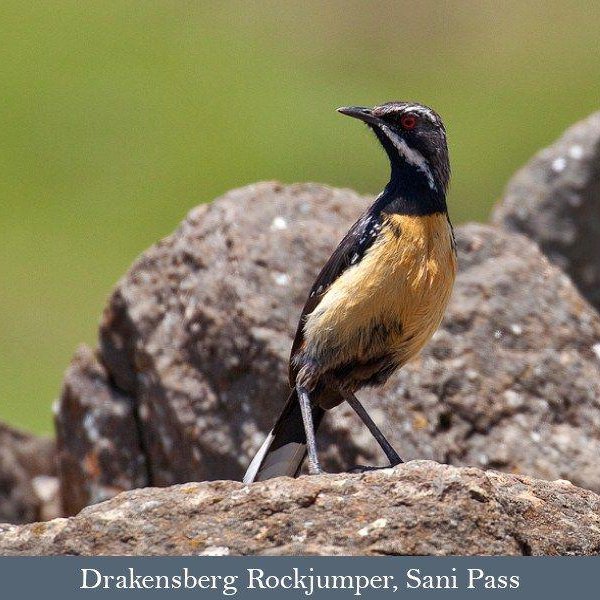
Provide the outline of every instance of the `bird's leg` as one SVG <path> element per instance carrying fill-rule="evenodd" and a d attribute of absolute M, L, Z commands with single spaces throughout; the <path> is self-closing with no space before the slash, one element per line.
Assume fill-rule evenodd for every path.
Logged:
<path fill-rule="evenodd" d="M 306 438 L 308 458 L 308 466 L 309 474 L 313 475 L 323 473 L 318 459 L 316 446 L 315 433 L 312 415 L 311 403 L 307 389 L 299 385 L 296 387 L 302 415 Z"/>
<path fill-rule="evenodd" d="M 352 392 L 339 385 L 338 388 L 342 396 L 350 405 L 369 430 L 382 449 L 389 461 L 391 466 L 395 466 L 404 462 L 403 461 L 371 418 L 360 402 Z"/>

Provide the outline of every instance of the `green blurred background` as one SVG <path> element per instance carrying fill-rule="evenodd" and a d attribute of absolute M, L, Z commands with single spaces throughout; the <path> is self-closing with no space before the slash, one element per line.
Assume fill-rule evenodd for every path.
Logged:
<path fill-rule="evenodd" d="M 598 3 L 557 1 L 535 2 L 319 2 L 63 1 L 2 0 L 0 21 L 1 135 L 0 170 L 1 199 L 0 420 L 41 432 L 51 431 L 51 403 L 59 392 L 62 375 L 76 345 L 83 341 L 94 344 L 98 319 L 110 290 L 138 253 L 172 230 L 190 208 L 235 187 L 258 180 L 317 181 L 375 194 L 386 181 L 388 165 L 366 128 L 333 112 L 338 105 L 375 103 L 392 99 L 418 100 L 434 106 L 447 120 L 454 174 L 450 204 L 454 220 L 485 219 L 511 173 L 535 151 L 555 139 L 566 126 L 600 107 L 600 65 L 599 54 L 600 8 Z"/>

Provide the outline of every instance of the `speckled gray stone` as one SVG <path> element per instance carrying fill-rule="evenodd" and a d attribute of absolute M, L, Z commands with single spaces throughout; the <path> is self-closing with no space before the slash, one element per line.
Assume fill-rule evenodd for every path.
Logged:
<path fill-rule="evenodd" d="M 239 479 L 287 392 L 287 360 L 293 331 L 308 287 L 325 259 L 367 200 L 348 190 L 338 190 L 311 184 L 285 186 L 275 183 L 263 183 L 232 191 L 209 205 L 193 209 L 176 232 L 147 251 L 119 283 L 105 311 L 100 330 L 100 356 L 116 385 L 136 398 L 143 442 L 150 466 L 151 484 L 158 485 L 218 478 Z"/>
<path fill-rule="evenodd" d="M 510 231 L 521 232 L 535 240 L 552 261 L 564 269 L 591 303 L 600 309 L 600 111 L 569 128 L 560 139 L 534 156 L 511 180 L 502 199 L 498 204 L 493 215 L 493 221 Z"/>

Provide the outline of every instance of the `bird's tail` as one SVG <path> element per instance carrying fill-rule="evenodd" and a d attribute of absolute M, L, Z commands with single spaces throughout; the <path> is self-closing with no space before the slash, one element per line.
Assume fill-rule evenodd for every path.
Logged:
<path fill-rule="evenodd" d="M 297 476 L 300 470 L 306 454 L 306 438 L 299 401 L 296 390 L 293 390 L 275 424 L 249 466 L 243 478 L 244 484 L 280 476 Z M 312 411 L 314 429 L 317 430 L 324 414 L 324 410 L 318 406 L 313 406 Z"/>

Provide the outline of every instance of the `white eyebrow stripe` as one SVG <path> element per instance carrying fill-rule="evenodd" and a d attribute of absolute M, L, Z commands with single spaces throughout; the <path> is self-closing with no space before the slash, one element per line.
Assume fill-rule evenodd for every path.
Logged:
<path fill-rule="evenodd" d="M 416 167 L 426 175 L 429 185 L 431 189 L 436 189 L 435 181 L 427 161 L 419 151 L 409 147 L 407 143 L 387 126 L 382 124 L 380 127 L 393 144 L 398 151 L 405 159 L 409 163 Z"/>
<path fill-rule="evenodd" d="M 435 123 L 440 124 L 440 120 L 434 111 L 429 108 L 422 105 L 409 105 L 404 105 L 400 108 L 394 107 L 388 110 L 387 110 L 385 114 L 393 114 L 399 112 L 403 114 L 408 113 L 414 113 L 426 116 Z"/>
<path fill-rule="evenodd" d="M 408 105 L 403 107 L 402 112 L 414 112 L 422 114 L 425 114 L 433 118 L 434 116 L 431 110 L 428 109 L 422 106 L 416 105 Z"/>

